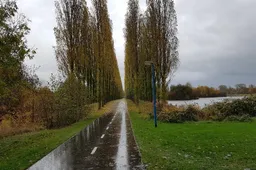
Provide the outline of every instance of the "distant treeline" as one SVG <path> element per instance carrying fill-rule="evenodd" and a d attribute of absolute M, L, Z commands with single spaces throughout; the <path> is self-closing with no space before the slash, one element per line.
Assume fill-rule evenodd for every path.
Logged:
<path fill-rule="evenodd" d="M 256 92 L 256 86 L 252 85 L 249 85 L 248 87 L 244 84 L 238 84 L 234 86 L 236 87 L 228 87 L 225 85 L 221 85 L 217 88 L 205 86 L 192 87 L 190 83 L 186 83 L 188 84 L 182 85 L 183 84 L 175 85 L 171 86 L 168 93 L 168 99 L 171 100 L 189 100 L 207 97 L 226 97 L 227 95 L 246 94 L 255 94 Z"/>
<path fill-rule="evenodd" d="M 251 84 L 252 85 L 248 85 L 248 86 L 245 84 L 236 84 L 235 87 L 230 87 L 229 85 L 229 87 L 225 85 L 220 85 L 219 88 L 220 91 L 228 94 L 229 95 L 244 94 L 255 94 L 256 92 L 256 86 Z"/>

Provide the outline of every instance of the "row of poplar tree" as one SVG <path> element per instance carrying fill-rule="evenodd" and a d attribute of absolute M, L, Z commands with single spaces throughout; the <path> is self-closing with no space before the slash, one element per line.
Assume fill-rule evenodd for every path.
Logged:
<path fill-rule="evenodd" d="M 173 0 L 147 0 L 146 3 L 147 7 L 145 11 L 141 13 L 138 0 L 128 0 L 128 9 L 125 22 L 126 26 L 125 31 L 125 37 L 126 41 L 125 48 L 125 89 L 127 98 L 134 100 L 138 105 L 139 99 L 151 101 L 152 97 L 151 67 L 144 65 L 145 61 L 153 61 L 155 68 L 156 83 L 157 91 L 157 97 L 158 101 L 167 99 L 167 89 L 173 74 L 176 70 L 179 62 L 178 53 L 177 23 L 176 13 Z"/>
<path fill-rule="evenodd" d="M 123 92 L 120 74 L 114 48 L 114 44 L 112 36 L 112 30 L 111 19 L 110 21 L 107 5 L 107 0 L 92 0 L 93 9 L 89 12 L 86 0 L 56 0 L 55 2 L 57 18 L 57 27 L 54 29 L 57 43 L 55 48 L 57 61 L 59 68 L 63 74 L 63 76 L 73 81 L 78 81 L 86 87 L 85 93 L 90 103 L 99 103 L 99 107 L 101 107 L 107 102 L 122 97 Z"/>
<path fill-rule="evenodd" d="M 98 103 L 101 108 L 106 102 L 123 97 L 123 90 L 112 38 L 112 32 L 111 21 L 109 17 L 106 0 L 92 0 L 92 10 L 89 12 L 86 0 L 55 0 L 57 25 L 54 29 L 56 40 L 55 52 L 58 65 L 63 76 L 57 77 L 53 75 L 50 79 L 48 86 L 43 86 L 35 72 L 37 67 L 27 67 L 24 63 L 25 59 L 32 59 L 37 52 L 28 46 L 26 37 L 30 31 L 28 24 L 29 21 L 25 15 L 19 13 L 16 0 L 0 0 L 0 136 L 13 134 L 36 129 L 60 127 L 71 124 L 85 118 L 95 105 L 90 103 Z"/>

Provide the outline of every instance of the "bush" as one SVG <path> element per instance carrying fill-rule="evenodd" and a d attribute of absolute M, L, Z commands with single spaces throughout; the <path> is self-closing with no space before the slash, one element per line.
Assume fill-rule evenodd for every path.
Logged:
<path fill-rule="evenodd" d="M 30 113 L 19 113 L 15 115 L 10 115 L 8 114 L 4 116 L 0 124 L 0 139 L 7 136 L 19 134 L 23 133 L 36 131 L 39 130 L 43 129 L 45 128 L 37 124 L 30 121 Z"/>
<path fill-rule="evenodd" d="M 233 115 L 226 117 L 224 121 L 230 121 L 245 122 L 251 122 L 252 120 L 251 116 L 247 114 L 239 116 Z"/>
<path fill-rule="evenodd" d="M 164 122 L 177 123 L 182 123 L 188 121 L 197 121 L 199 120 L 199 116 L 197 116 L 202 114 L 200 110 L 197 107 L 190 105 L 187 107 L 181 107 L 171 106 L 165 105 L 167 106 L 164 106 L 160 112 L 159 111 L 158 118 L 159 120 Z"/>
<path fill-rule="evenodd" d="M 87 106 L 86 105 L 86 90 L 84 85 L 80 82 L 73 76 L 71 75 L 58 89 L 55 93 L 56 109 L 55 109 L 57 117 L 56 121 L 54 126 L 59 127 L 69 125 L 76 122 L 85 117 L 87 112 L 86 111 Z"/>
<path fill-rule="evenodd" d="M 199 118 L 197 117 L 200 115 L 202 115 L 200 108 L 196 107 L 192 105 L 189 105 L 186 109 L 185 111 L 184 118 L 185 121 L 198 121 Z"/>
<path fill-rule="evenodd" d="M 40 88 L 37 93 L 35 100 L 35 114 L 36 122 L 40 123 L 47 128 L 52 128 L 56 122 L 57 116 L 55 112 L 55 110 L 56 106 L 55 101 L 56 103 L 54 94 L 49 88 L 45 87 L 44 88 Z"/>
<path fill-rule="evenodd" d="M 207 113 L 211 119 L 218 121 L 222 121 L 226 119 L 227 117 L 234 116 L 240 117 L 244 115 L 248 115 L 251 117 L 252 117 L 256 116 L 256 97 L 254 96 L 250 96 L 252 97 L 246 97 L 242 99 L 233 100 L 233 101 L 228 100 L 223 102 L 219 102 L 212 105 L 210 105 L 203 109 L 205 113 Z"/>
<path fill-rule="evenodd" d="M 246 98 L 234 100 L 227 100 L 223 102 L 214 103 L 213 105 L 210 105 L 202 109 L 193 105 L 179 107 L 166 105 L 159 105 L 158 108 L 158 118 L 160 121 L 174 123 L 180 123 L 188 121 L 208 120 L 219 121 L 232 121 L 247 122 L 252 120 L 251 116 L 252 117 L 256 116 L 256 96 L 252 96 Z M 152 113 L 150 117 L 153 117 Z"/>

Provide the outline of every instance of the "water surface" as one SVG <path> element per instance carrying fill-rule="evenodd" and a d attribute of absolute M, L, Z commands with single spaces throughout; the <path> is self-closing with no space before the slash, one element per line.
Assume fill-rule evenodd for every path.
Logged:
<path fill-rule="evenodd" d="M 232 100 L 236 99 L 240 99 L 244 97 L 241 96 L 238 96 L 234 97 L 223 97 L 207 98 L 200 98 L 197 100 L 181 100 L 177 101 L 177 100 L 168 101 L 169 104 L 176 105 L 176 106 L 187 105 L 193 104 L 197 105 L 202 108 L 210 104 L 212 104 L 216 102 L 221 102 L 227 99 Z"/>

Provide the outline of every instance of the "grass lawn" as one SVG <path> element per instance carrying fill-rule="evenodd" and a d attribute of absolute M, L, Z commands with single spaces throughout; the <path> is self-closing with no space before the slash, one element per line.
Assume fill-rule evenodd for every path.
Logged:
<path fill-rule="evenodd" d="M 129 109 L 132 123 L 136 139 L 139 145 L 143 162 L 148 165 L 148 169 L 181 169 L 196 170 L 205 169 L 222 170 L 226 169 L 228 170 L 232 169 L 243 170 L 247 168 L 250 169 L 256 169 L 256 122 L 246 123 L 240 123 L 228 122 L 222 123 L 212 122 L 204 122 L 179 124 L 159 123 L 158 129 L 154 127 L 153 120 L 149 120 L 141 117 L 141 115 L 136 111 Z"/>
<path fill-rule="evenodd" d="M 115 102 L 108 103 L 103 109 L 92 114 L 87 120 L 79 122 L 67 127 L 59 129 L 49 130 L 44 130 L 36 132 L 23 134 L 4 138 L 0 140 L 0 170 L 11 170 L 26 169 L 38 160 L 54 149 L 68 139 L 77 133 L 89 124 L 94 120 L 103 114 L 104 112 L 109 111 Z"/>

